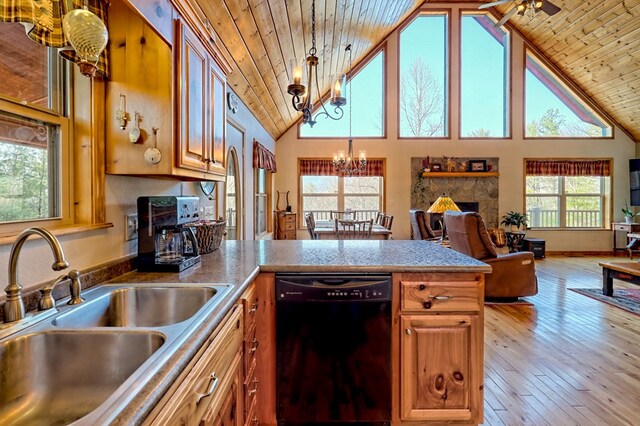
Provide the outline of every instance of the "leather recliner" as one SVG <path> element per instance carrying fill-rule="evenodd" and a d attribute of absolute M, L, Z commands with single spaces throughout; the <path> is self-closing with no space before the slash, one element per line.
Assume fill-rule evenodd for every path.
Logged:
<path fill-rule="evenodd" d="M 499 299 L 504 298 L 515 298 L 534 295 L 538 293 L 537 278 L 535 272 L 534 256 L 532 252 L 518 252 L 506 254 L 498 254 L 494 245 L 491 240 L 481 216 L 475 212 L 448 212 L 444 214 L 445 229 L 452 249 L 486 263 L 492 267 L 492 272 L 485 275 L 485 298 Z"/>
<path fill-rule="evenodd" d="M 410 209 L 411 237 L 411 239 L 432 240 L 439 240 L 442 234 L 442 231 L 435 231 L 430 227 L 428 218 L 424 210 L 418 209 Z"/>

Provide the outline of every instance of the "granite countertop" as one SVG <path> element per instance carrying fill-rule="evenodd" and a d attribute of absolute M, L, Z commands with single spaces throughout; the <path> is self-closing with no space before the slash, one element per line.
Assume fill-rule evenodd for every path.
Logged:
<path fill-rule="evenodd" d="M 399 240 L 374 240 L 358 241 L 316 240 L 278 241 L 266 240 L 262 241 L 224 241 L 219 250 L 203 256 L 200 264 L 179 273 L 133 272 L 121 276 L 108 283 L 225 283 L 233 286 L 230 292 L 218 306 L 209 319 L 192 332 L 187 342 L 177 351 L 134 399 L 118 413 L 112 424 L 140 424 L 162 397 L 191 359 L 259 272 L 491 272 L 491 266 L 429 241 Z"/>

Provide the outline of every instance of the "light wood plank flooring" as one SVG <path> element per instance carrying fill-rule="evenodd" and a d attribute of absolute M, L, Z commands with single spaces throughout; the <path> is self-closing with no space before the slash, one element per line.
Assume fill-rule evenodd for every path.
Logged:
<path fill-rule="evenodd" d="M 591 287 L 602 288 L 602 274 L 598 262 L 615 259 L 621 262 L 625 257 L 581 257 L 553 256 L 536 262 L 540 294 L 526 299 L 534 305 L 486 305 L 485 313 L 485 425 L 609 425 L 640 425 L 640 317 L 566 289 Z M 614 279 L 614 288 L 635 286 Z"/>

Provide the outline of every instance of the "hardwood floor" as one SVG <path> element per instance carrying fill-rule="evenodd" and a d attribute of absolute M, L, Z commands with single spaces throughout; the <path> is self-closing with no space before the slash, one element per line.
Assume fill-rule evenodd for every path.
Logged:
<path fill-rule="evenodd" d="M 539 295 L 526 298 L 533 305 L 485 305 L 485 425 L 609 425 L 640 425 L 640 317 L 620 309 L 568 290 L 572 288 L 602 287 L 602 273 L 598 262 L 615 259 L 621 262 L 625 257 L 581 257 L 556 256 L 536 261 Z M 637 286 L 614 279 L 614 288 Z"/>

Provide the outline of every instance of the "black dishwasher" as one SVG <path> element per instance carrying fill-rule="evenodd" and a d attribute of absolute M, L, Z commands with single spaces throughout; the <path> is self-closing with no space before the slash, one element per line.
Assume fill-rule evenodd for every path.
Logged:
<path fill-rule="evenodd" d="M 277 417 L 279 425 L 328 424 L 389 425 L 391 417 L 391 279 L 389 274 L 353 274 L 341 273 L 315 274 L 276 274 L 276 354 L 276 385 Z"/>

